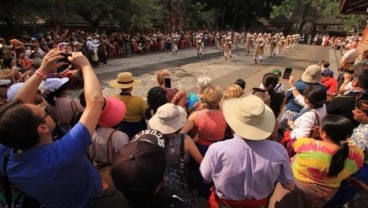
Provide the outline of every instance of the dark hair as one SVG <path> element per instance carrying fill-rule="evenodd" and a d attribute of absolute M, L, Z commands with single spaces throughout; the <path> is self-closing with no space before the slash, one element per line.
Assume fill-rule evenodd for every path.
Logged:
<path fill-rule="evenodd" d="M 151 111 L 153 111 L 153 114 L 155 114 L 158 108 L 163 105 L 169 102 L 168 101 L 168 100 L 166 92 L 162 87 L 154 87 L 150 89 L 147 96 L 147 102 L 149 106 L 146 112 L 146 118 L 148 119 L 153 116 L 152 115 Z"/>
<path fill-rule="evenodd" d="M 354 127 L 353 123 L 348 119 L 344 117 L 336 115 L 327 115 L 323 120 L 321 124 L 321 129 L 325 131 L 329 138 L 336 144 L 342 147 L 337 151 L 336 151 L 332 157 L 330 166 L 327 175 L 330 176 L 337 176 L 344 167 L 344 163 L 349 154 L 349 148 L 347 140 L 351 135 L 353 131 Z"/>
<path fill-rule="evenodd" d="M 368 69 L 367 67 L 363 67 L 363 68 L 358 69 L 354 71 L 353 75 L 353 79 L 354 78 L 357 80 L 358 84 L 359 87 L 365 89 L 363 90 L 368 90 Z"/>
<path fill-rule="evenodd" d="M 276 74 L 272 73 L 267 73 L 265 74 L 264 74 L 262 83 L 263 83 L 264 88 L 265 86 L 266 91 L 270 92 L 274 92 L 274 88 L 276 87 L 279 80 L 279 78 Z"/>
<path fill-rule="evenodd" d="M 56 90 L 54 92 L 46 91 L 44 95 L 45 100 L 51 105 L 54 106 L 55 104 L 55 97 L 57 98 L 61 96 L 61 94 L 67 90 L 68 90 L 69 86 L 70 86 L 70 82 L 69 81 L 67 82 L 61 86 Z"/>
<path fill-rule="evenodd" d="M 309 102 L 312 108 L 315 109 L 323 107 L 323 106 L 326 102 L 327 98 L 326 90 L 321 86 L 312 85 L 308 86 L 304 92 L 304 97 L 309 100 Z"/>
<path fill-rule="evenodd" d="M 241 79 L 238 79 L 233 83 L 239 85 L 244 91 L 246 84 L 245 80 Z"/>
<path fill-rule="evenodd" d="M 21 100 L 17 99 L 3 106 L 0 111 L 0 143 L 4 145 L 15 149 L 26 150 L 32 147 L 38 143 L 40 139 L 37 129 L 40 124 L 45 121 L 39 116 L 35 115 L 31 109 L 24 105 L 23 105 Z"/>
<path fill-rule="evenodd" d="M 323 65 L 323 67 L 328 68 L 330 65 L 330 63 L 328 62 L 324 62 Z"/>

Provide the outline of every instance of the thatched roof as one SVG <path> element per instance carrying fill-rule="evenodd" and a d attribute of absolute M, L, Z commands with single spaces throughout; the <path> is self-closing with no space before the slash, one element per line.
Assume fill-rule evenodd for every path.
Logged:
<path fill-rule="evenodd" d="M 314 23 L 316 24 L 323 25 L 339 25 L 343 23 L 339 20 L 335 18 L 337 17 L 333 16 L 327 16 L 329 17 L 323 17 L 317 19 L 317 21 L 316 19 Z"/>
<path fill-rule="evenodd" d="M 291 22 L 285 15 L 280 15 L 276 17 L 270 20 L 269 19 L 269 24 L 273 25 L 282 24 L 292 24 L 292 20 Z"/>

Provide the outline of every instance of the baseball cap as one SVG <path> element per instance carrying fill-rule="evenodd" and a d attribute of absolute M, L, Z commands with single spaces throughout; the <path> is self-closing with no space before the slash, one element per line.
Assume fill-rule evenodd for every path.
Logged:
<path fill-rule="evenodd" d="M 50 92 L 55 92 L 57 90 L 63 85 L 69 81 L 69 78 L 65 77 L 66 78 L 50 78 L 46 79 L 44 86 L 44 88 Z"/>
<path fill-rule="evenodd" d="M 7 92 L 7 99 L 8 101 L 12 101 L 18 91 L 23 87 L 24 83 L 25 82 L 18 82 L 20 83 L 16 83 L 10 86 Z M 39 86 L 38 89 L 39 90 L 42 92 L 44 85 L 44 83 L 46 82 L 42 81 Z"/>
<path fill-rule="evenodd" d="M 131 200 L 136 200 L 140 198 L 146 198 L 152 196 L 160 183 L 162 182 L 166 167 L 165 137 L 161 132 L 154 130 L 143 130 L 134 136 L 131 142 L 123 146 L 116 155 L 112 166 L 111 175 L 117 189 L 123 193 L 125 197 Z"/>
<path fill-rule="evenodd" d="M 0 86 L 7 85 L 11 83 L 11 80 L 9 79 L 0 79 Z"/>
<path fill-rule="evenodd" d="M 272 72 L 272 73 L 277 74 L 281 74 L 281 71 L 278 69 L 274 69 Z"/>
<path fill-rule="evenodd" d="M 335 73 L 331 70 L 327 70 L 324 74 L 325 75 L 330 76 L 334 74 Z"/>

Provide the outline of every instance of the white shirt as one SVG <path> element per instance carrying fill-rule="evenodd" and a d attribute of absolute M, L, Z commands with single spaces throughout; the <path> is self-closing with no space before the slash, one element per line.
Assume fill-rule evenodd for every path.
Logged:
<path fill-rule="evenodd" d="M 319 123 L 321 123 L 323 119 L 327 114 L 326 110 L 326 106 L 324 105 L 323 107 L 316 109 L 311 110 L 306 112 L 294 121 L 294 129 L 291 131 L 290 136 L 293 139 L 297 139 L 305 137 L 309 137 L 310 133 L 310 132 L 315 125 L 316 117 L 315 112 L 318 114 L 319 118 Z"/>
<path fill-rule="evenodd" d="M 355 48 L 353 48 L 351 49 L 344 54 L 341 60 L 341 62 L 344 62 L 345 60 L 345 63 L 354 63 L 356 58 L 359 56 L 359 51 Z"/>

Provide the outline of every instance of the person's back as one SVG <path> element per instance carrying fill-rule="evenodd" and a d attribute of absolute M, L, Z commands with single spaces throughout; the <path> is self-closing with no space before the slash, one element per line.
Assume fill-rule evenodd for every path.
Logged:
<path fill-rule="evenodd" d="M 226 121 L 235 133 L 234 138 L 212 144 L 209 148 L 200 166 L 200 171 L 205 181 L 214 183 L 214 189 L 211 190 L 211 195 L 209 199 L 210 207 L 228 206 L 229 207 L 265 207 L 269 194 L 273 191 L 275 182 L 278 181 L 287 189 L 292 190 L 294 186 L 294 179 L 292 173 L 288 156 L 285 148 L 280 144 L 266 139 L 272 134 L 275 124 L 275 117 L 271 109 L 259 98 L 253 95 L 244 95 L 237 99 L 228 99 L 223 102 L 223 110 Z"/>
<path fill-rule="evenodd" d="M 219 197 L 225 199 L 237 200 L 250 199 L 264 199 L 272 192 L 275 182 L 279 180 L 280 182 L 289 183 L 292 178 L 291 170 L 286 174 L 284 172 L 288 165 L 287 164 L 289 159 L 285 148 L 280 144 L 269 140 L 253 141 L 244 139 L 239 136 L 235 136 L 235 138 L 215 143 L 210 146 L 201 165 L 201 171 L 205 180 L 209 181 L 213 180 Z M 205 171 L 208 169 L 206 160 L 211 160 L 216 165 L 212 172 Z"/>

